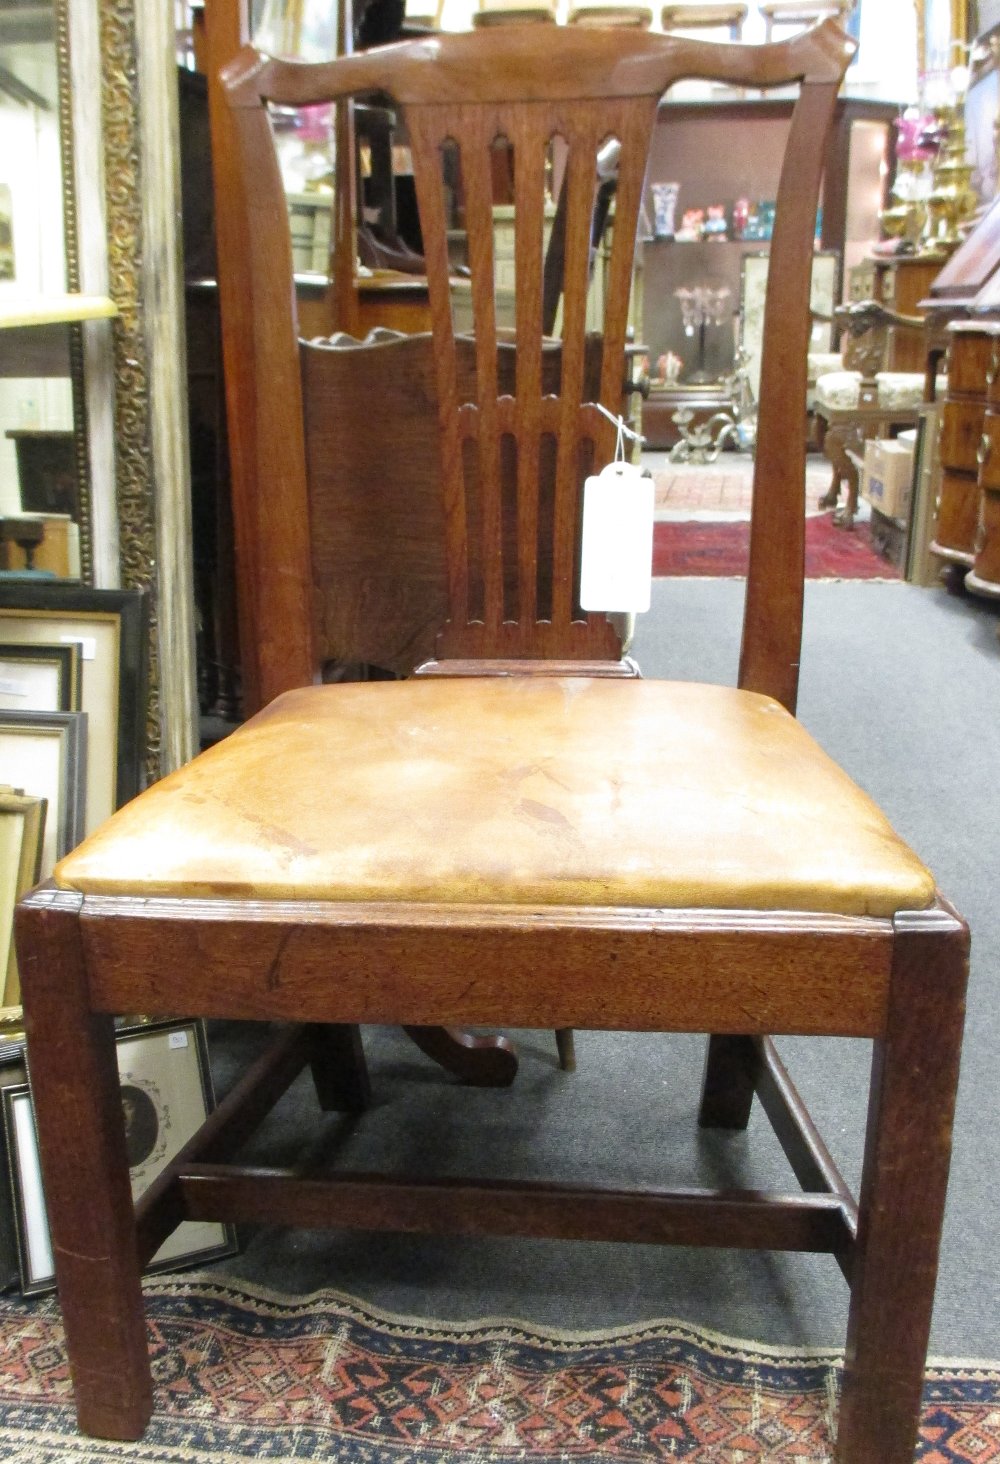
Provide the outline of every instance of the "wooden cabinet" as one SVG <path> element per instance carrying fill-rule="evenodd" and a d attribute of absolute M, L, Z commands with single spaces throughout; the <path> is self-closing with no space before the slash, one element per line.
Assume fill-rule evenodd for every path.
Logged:
<path fill-rule="evenodd" d="M 978 518 L 974 543 L 975 555 L 972 568 L 965 578 L 965 587 L 973 593 L 1000 600 L 1000 325 L 991 339 L 992 349 L 986 373 L 987 405 L 978 452 Z"/>
<path fill-rule="evenodd" d="M 684 210 L 746 198 L 753 203 L 775 199 L 781 158 L 790 125 L 792 104 L 789 100 L 760 97 L 713 96 L 710 100 L 663 102 L 651 149 L 649 180 L 678 182 L 680 186 L 676 216 L 679 227 Z M 899 109 L 885 103 L 841 97 L 837 105 L 825 156 L 820 242 L 823 249 L 836 251 L 844 269 L 863 260 L 877 231 L 878 190 L 887 180 L 879 177 L 879 162 L 884 155 L 892 170 L 892 121 Z M 692 340 L 684 334 L 680 305 L 673 293 L 679 287 L 703 283 L 729 289 L 731 312 L 739 310 L 742 256 L 768 249 L 766 240 L 684 242 L 653 239 L 644 245 L 644 306 L 640 331 L 654 365 L 661 354 L 671 350 L 685 361 L 685 375 L 696 367 Z M 735 340 L 730 321 L 707 332 L 705 368 L 719 378 L 732 370 Z"/>
<path fill-rule="evenodd" d="M 968 320 L 953 323 L 948 329 L 948 393 L 944 404 L 940 444 L 941 473 L 935 533 L 930 552 L 964 573 L 967 589 L 1000 598 L 1000 322 Z"/>
<path fill-rule="evenodd" d="M 941 267 L 941 260 L 916 257 L 901 257 L 893 260 L 878 260 L 875 265 L 876 297 L 899 313 L 913 316 L 922 313 L 921 307 Z M 926 364 L 926 342 L 916 330 L 892 326 L 888 331 L 885 369 L 892 372 L 923 372 Z"/>

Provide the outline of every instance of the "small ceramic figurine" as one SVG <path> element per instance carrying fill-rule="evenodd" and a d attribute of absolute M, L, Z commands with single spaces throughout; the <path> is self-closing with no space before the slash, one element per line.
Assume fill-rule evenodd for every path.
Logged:
<path fill-rule="evenodd" d="M 671 350 L 658 357 L 659 378 L 668 385 L 672 385 L 676 383 L 683 365 L 682 359 Z"/>
<path fill-rule="evenodd" d="M 708 205 L 706 221 L 704 227 L 704 235 L 706 239 L 724 241 L 727 237 L 726 207 L 722 204 Z"/>
<path fill-rule="evenodd" d="M 676 233 L 675 237 L 678 241 L 689 242 L 700 241 L 704 236 L 705 214 L 704 209 L 688 209 L 683 212 L 681 227 Z"/>

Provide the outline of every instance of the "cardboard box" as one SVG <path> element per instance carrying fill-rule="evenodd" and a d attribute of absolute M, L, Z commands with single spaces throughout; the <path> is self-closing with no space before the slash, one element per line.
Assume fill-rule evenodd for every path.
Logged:
<path fill-rule="evenodd" d="M 912 490 L 914 446 L 912 439 L 879 439 L 866 442 L 862 482 L 862 494 L 871 505 L 887 516 L 896 519 L 908 519 Z"/>

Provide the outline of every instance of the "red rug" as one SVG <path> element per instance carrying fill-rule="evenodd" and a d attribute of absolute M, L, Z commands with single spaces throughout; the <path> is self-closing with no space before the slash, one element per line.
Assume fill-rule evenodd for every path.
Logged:
<path fill-rule="evenodd" d="M 654 526 L 653 573 L 655 577 L 736 577 L 746 575 L 749 540 L 749 520 L 729 520 L 725 521 L 659 521 Z M 807 517 L 805 535 L 805 575 L 807 579 L 900 579 L 899 571 L 873 548 L 866 524 L 859 524 L 850 531 L 833 524 L 833 512 Z"/>
<path fill-rule="evenodd" d="M 141 1444 L 110 1444 L 83 1438 L 76 1432 L 59 1317 L 54 1299 L 0 1298 L 0 1458 L 30 1464 L 244 1464 L 319 1461 L 331 1464 L 732 1464 L 823 1464 L 831 1458 L 831 1423 L 837 1408 L 841 1358 L 834 1352 L 777 1349 L 739 1342 L 673 1322 L 651 1323 L 600 1335 L 546 1331 L 503 1319 L 452 1325 L 379 1314 L 331 1291 L 295 1300 L 204 1277 L 147 1283 L 146 1295 L 155 1389 L 155 1413 Z M 928 1368 L 918 1459 L 924 1464 L 989 1464 L 1000 1459 L 1000 1364 L 934 1363 Z"/>

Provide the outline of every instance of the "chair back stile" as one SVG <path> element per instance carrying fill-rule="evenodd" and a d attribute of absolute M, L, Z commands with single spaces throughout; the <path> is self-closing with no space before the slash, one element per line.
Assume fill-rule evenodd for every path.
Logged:
<path fill-rule="evenodd" d="M 811 321 L 810 296 L 814 230 L 822 172 L 822 154 L 815 141 L 827 137 L 838 88 L 836 84 L 806 82 L 795 107 L 779 183 L 774 234 L 770 245 L 750 533 L 750 548 L 738 685 L 773 696 L 792 712 L 796 710 L 804 594 L 804 539 L 805 413 Z"/>
<path fill-rule="evenodd" d="M 234 123 L 254 312 L 254 413 L 259 491 L 246 503 L 235 484 L 234 508 L 259 544 L 253 588 L 261 701 L 314 678 L 318 661 L 312 615 L 308 486 L 289 233 L 266 104 L 302 105 L 373 93 L 388 94 L 403 111 L 412 155 L 429 287 L 438 418 L 448 615 L 437 641 L 439 658 L 601 660 L 619 655 L 619 636 L 605 615 L 582 613 L 576 599 L 582 478 L 613 455 L 614 430 L 597 408 L 620 411 L 629 293 L 647 156 L 661 98 L 673 82 L 687 75 L 760 86 L 801 83 L 782 174 L 768 291 L 761 410 L 741 684 L 794 706 L 802 600 L 804 424 L 812 224 L 818 200 L 824 140 L 851 43 L 829 22 L 787 42 L 751 48 L 624 31 L 561 31 L 558 63 L 523 29 L 426 38 L 318 65 L 268 59 L 247 47 L 222 76 Z M 499 370 L 491 155 L 499 142 L 513 151 L 515 389 Z M 545 167 L 554 138 L 562 145 L 565 230 L 557 391 L 542 368 Z M 620 144 L 612 242 L 606 277 L 597 397 L 588 363 L 587 300 L 599 150 L 612 138 Z M 456 347 L 443 168 L 447 148 L 457 155 L 464 198 L 474 333 L 474 389 L 464 386 Z M 543 456 L 550 465 L 551 502 L 539 503 Z M 507 501 L 507 478 L 514 482 L 514 510 Z"/>

